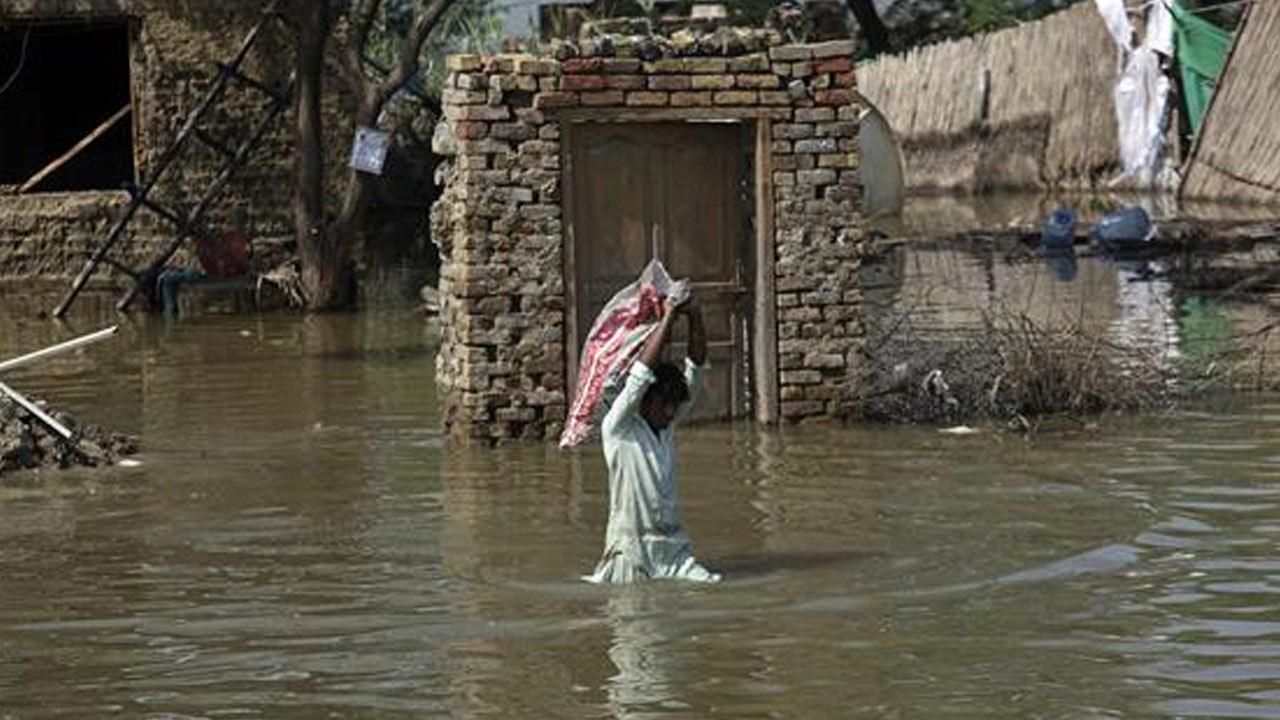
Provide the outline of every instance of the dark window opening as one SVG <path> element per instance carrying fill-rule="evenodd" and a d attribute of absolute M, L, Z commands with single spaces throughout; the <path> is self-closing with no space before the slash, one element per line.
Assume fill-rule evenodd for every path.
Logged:
<path fill-rule="evenodd" d="M 13 23 L 0 26 L 0 184 L 21 185 L 68 151 L 130 103 L 128 26 L 124 20 L 73 24 Z M 33 191 L 116 189 L 135 179 L 132 120 L 128 113 L 59 168 L 32 187 Z"/>

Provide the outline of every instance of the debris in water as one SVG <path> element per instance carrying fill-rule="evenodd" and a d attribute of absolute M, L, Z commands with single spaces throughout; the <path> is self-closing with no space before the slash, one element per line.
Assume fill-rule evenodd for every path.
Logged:
<path fill-rule="evenodd" d="M 98 466 L 114 464 L 119 457 L 135 454 L 138 448 L 136 439 L 127 435 L 109 432 L 95 426 L 81 426 L 71 417 L 63 413 L 51 413 L 58 424 L 72 431 L 71 440 L 62 437 L 16 402 L 7 397 L 0 397 L 0 475 L 11 471 L 44 467 Z"/>

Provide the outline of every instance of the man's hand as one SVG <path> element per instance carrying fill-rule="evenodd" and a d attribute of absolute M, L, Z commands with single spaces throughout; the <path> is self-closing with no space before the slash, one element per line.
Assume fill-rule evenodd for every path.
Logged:
<path fill-rule="evenodd" d="M 670 296 L 663 299 L 662 310 L 662 319 L 674 318 L 676 314 L 683 312 L 685 307 L 690 303 L 687 299 L 683 304 L 678 302 Z"/>

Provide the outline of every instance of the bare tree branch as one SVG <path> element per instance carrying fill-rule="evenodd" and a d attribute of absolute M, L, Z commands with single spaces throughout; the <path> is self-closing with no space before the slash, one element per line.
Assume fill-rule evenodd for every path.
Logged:
<path fill-rule="evenodd" d="M 353 20 L 352 24 L 353 32 L 351 39 L 350 46 L 362 56 L 373 24 L 381 4 L 381 0 L 360 0 L 359 4 L 352 11 L 351 16 Z"/>
<path fill-rule="evenodd" d="M 351 11 L 349 17 L 349 29 L 350 33 L 341 56 L 342 60 L 339 66 L 340 74 L 350 92 L 363 102 L 367 91 L 367 85 L 363 65 L 367 41 L 382 0 L 361 0 Z"/>
<path fill-rule="evenodd" d="M 421 50 L 429 34 L 445 11 L 453 4 L 454 0 L 431 0 L 418 17 L 402 48 L 398 64 L 383 82 L 379 84 L 370 98 L 371 104 L 375 112 L 383 106 L 392 95 L 418 74 L 420 67 L 420 56 Z"/>
<path fill-rule="evenodd" d="M 846 4 L 856 20 L 869 49 L 871 55 L 874 56 L 893 51 L 888 32 L 879 15 L 872 0 L 846 0 Z"/>

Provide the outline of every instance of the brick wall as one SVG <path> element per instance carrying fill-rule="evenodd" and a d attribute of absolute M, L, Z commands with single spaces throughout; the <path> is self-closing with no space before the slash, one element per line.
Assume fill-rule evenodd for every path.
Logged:
<path fill-rule="evenodd" d="M 755 208 L 758 223 L 771 217 L 774 261 L 779 414 L 790 421 L 834 412 L 861 337 L 860 296 L 855 282 L 864 236 L 858 209 L 862 192 L 857 167 L 857 107 L 850 41 L 788 46 L 764 31 L 740 31 L 731 53 L 704 42 L 687 43 L 679 56 L 639 58 L 662 43 L 594 41 L 589 57 L 560 44 L 554 57 L 461 55 L 448 58 L 449 77 L 433 147 L 448 159 L 439 177 L 445 187 L 432 212 L 432 236 L 440 247 L 443 343 L 438 361 L 447 428 L 454 437 L 478 440 L 555 437 L 562 427 L 569 391 L 565 365 L 564 226 L 561 179 L 561 123 L 569 119 L 662 120 L 734 118 L 768 126 L 770 142 L 755 162 L 766 166 L 773 199 L 769 208 Z"/>

